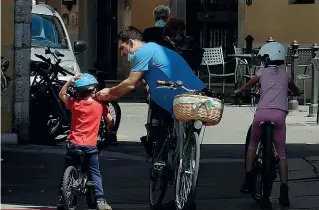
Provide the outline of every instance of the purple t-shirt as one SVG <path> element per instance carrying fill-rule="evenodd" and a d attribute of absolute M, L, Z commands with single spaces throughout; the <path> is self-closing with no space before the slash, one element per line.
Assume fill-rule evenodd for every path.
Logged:
<path fill-rule="evenodd" d="M 288 86 L 290 80 L 290 76 L 286 71 L 283 65 L 279 67 L 273 66 L 266 68 L 262 68 L 257 71 L 256 75 L 259 76 L 260 90 L 260 99 L 258 105 L 258 109 L 279 109 L 288 112 L 288 100 L 287 96 Z"/>

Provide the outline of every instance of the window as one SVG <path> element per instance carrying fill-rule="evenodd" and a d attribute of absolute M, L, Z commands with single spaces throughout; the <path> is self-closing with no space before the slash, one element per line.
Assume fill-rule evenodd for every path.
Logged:
<path fill-rule="evenodd" d="M 290 0 L 290 3 L 293 4 L 314 4 L 315 2 L 315 0 Z"/>
<path fill-rule="evenodd" d="M 37 47 L 45 47 L 49 46 L 52 48 L 62 48 L 67 49 L 68 45 L 66 40 L 66 36 L 64 32 L 63 28 L 58 18 L 54 16 L 49 16 L 37 14 L 32 14 L 32 24 L 31 28 L 32 34 L 32 46 Z"/>

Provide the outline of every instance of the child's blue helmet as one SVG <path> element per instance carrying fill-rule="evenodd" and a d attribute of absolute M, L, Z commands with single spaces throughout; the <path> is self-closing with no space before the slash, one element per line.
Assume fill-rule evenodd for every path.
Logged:
<path fill-rule="evenodd" d="M 93 90 L 98 86 L 98 82 L 96 78 L 92 75 L 87 73 L 84 73 L 76 80 L 73 86 L 76 91 L 86 91 Z"/>

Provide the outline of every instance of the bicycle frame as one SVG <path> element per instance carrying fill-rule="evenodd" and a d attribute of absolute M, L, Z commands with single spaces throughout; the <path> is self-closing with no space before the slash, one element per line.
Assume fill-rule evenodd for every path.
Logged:
<path fill-rule="evenodd" d="M 189 122 L 185 123 L 177 120 L 174 121 L 174 126 L 172 131 L 165 140 L 162 146 L 161 150 L 158 155 L 159 158 L 163 152 L 165 147 L 167 147 L 170 142 L 168 142 L 172 139 L 176 139 L 176 147 L 173 153 L 169 153 L 173 151 L 171 150 L 168 151 L 168 157 L 167 164 L 174 168 L 177 166 L 179 159 L 179 154 L 182 154 L 184 147 L 184 143 L 188 143 L 183 140 L 188 138 L 184 138 L 185 131 L 189 130 L 187 129 L 191 129 L 198 130 L 194 128 L 192 120 L 191 122 Z M 197 131 L 201 132 L 202 128 Z M 157 161 L 156 159 L 155 162 Z"/>

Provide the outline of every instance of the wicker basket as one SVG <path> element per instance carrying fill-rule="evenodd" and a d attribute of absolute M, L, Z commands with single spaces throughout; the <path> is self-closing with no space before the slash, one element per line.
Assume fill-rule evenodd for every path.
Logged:
<path fill-rule="evenodd" d="M 205 96 L 186 94 L 176 95 L 175 97 L 173 106 L 174 114 L 177 120 L 185 122 L 193 120 L 199 120 L 203 122 L 207 126 L 217 125 L 220 121 L 222 117 L 224 106 L 224 104 L 218 99 Z"/>

